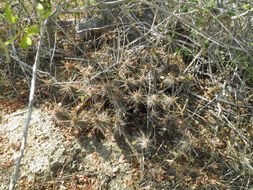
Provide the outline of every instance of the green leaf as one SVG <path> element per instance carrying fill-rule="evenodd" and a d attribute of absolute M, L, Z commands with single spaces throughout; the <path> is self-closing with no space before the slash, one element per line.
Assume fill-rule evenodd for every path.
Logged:
<path fill-rule="evenodd" d="M 202 47 L 205 49 L 209 49 L 207 48 L 211 45 L 207 42 L 204 42 L 202 45 Z"/>
<path fill-rule="evenodd" d="M 210 12 L 208 8 L 204 8 L 206 9 L 203 9 L 204 14 L 205 13 L 209 13 Z"/>
<path fill-rule="evenodd" d="M 190 56 L 192 54 L 187 50 L 186 50 L 182 53 L 186 56 Z"/>
<path fill-rule="evenodd" d="M 5 15 L 9 23 L 14 24 L 17 22 L 18 18 L 17 16 L 13 16 L 12 11 L 11 13 L 10 5 L 6 5 L 5 8 Z"/>
<path fill-rule="evenodd" d="M 45 10 L 42 4 L 40 3 L 38 3 L 37 7 L 37 11 L 40 15 L 44 15 L 45 14 Z"/>
<path fill-rule="evenodd" d="M 20 42 L 20 46 L 21 48 L 25 48 L 25 49 L 32 45 L 32 41 L 30 37 L 26 35 L 26 36 L 23 37 Z"/>
<path fill-rule="evenodd" d="M 85 96 L 81 96 L 81 101 L 84 102 L 86 100 L 87 96 L 83 95 Z"/>
<path fill-rule="evenodd" d="M 179 53 L 182 49 L 181 48 L 177 48 L 175 51 L 175 53 Z"/>
<path fill-rule="evenodd" d="M 208 7 L 214 7 L 215 5 L 215 3 L 213 2 L 209 2 L 208 5 Z"/>
<path fill-rule="evenodd" d="M 44 19 L 46 19 L 51 15 L 52 11 L 48 10 L 47 10 L 44 15 L 43 18 Z"/>
<path fill-rule="evenodd" d="M 8 45 L 12 43 L 16 38 L 14 36 L 13 38 L 5 42 L 4 41 L 4 45 Z"/>
<path fill-rule="evenodd" d="M 227 13 L 228 16 L 235 16 L 237 14 L 235 12 L 229 11 Z"/>
<path fill-rule="evenodd" d="M 30 36 L 37 34 L 38 32 L 39 34 L 39 29 L 38 25 L 33 25 L 25 29 L 25 31 L 27 34 L 25 35 Z"/>
<path fill-rule="evenodd" d="M 89 4 L 91 5 L 95 5 L 96 4 L 96 0 L 89 0 Z"/>
<path fill-rule="evenodd" d="M 17 39 L 17 38 L 20 34 L 22 32 L 17 32 L 19 33 L 15 34 L 15 36 L 9 40 L 5 42 L 4 41 L 4 45 L 9 45 L 10 44 Z"/>
<path fill-rule="evenodd" d="M 248 10 L 251 9 L 251 5 L 249 4 L 246 4 L 242 5 L 242 7 L 244 10 Z"/>

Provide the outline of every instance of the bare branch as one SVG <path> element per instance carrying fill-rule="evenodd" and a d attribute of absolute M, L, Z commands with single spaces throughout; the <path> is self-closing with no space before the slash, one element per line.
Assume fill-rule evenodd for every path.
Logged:
<path fill-rule="evenodd" d="M 46 26 L 53 16 L 57 14 L 69 1 L 67 1 L 64 3 L 55 10 L 42 24 L 40 35 L 40 40 L 38 44 L 38 48 L 36 54 L 35 61 L 33 67 L 33 72 L 32 76 L 30 93 L 29 97 L 28 112 L 25 124 L 24 125 L 23 137 L 22 139 L 20 152 L 18 157 L 16 161 L 16 165 L 13 176 L 10 183 L 9 190 L 14 190 L 19 176 L 19 171 L 21 162 L 24 152 L 27 140 L 28 130 L 31 118 L 33 106 L 35 89 L 36 81 L 37 71 L 39 64 L 40 53 L 42 46 L 43 41 L 43 37 L 45 33 Z"/>

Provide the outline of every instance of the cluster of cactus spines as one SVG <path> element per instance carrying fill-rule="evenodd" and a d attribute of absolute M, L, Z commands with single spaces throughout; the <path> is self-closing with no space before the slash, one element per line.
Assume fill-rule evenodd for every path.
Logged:
<path fill-rule="evenodd" d="M 185 83 L 178 79 L 181 77 L 184 64 L 179 56 L 174 58 L 167 52 L 161 49 L 148 49 L 143 49 L 138 52 L 130 51 L 126 51 L 120 58 L 120 60 L 114 60 L 116 57 L 105 57 L 105 61 L 101 56 L 101 64 L 97 63 L 90 63 L 82 68 L 77 78 L 84 82 L 81 87 L 74 90 L 77 94 L 76 99 L 83 103 L 73 123 L 88 125 L 83 129 L 92 128 L 104 132 L 108 131 L 123 134 L 131 132 L 133 130 L 156 130 L 165 129 L 169 115 L 175 113 L 178 108 L 177 104 L 181 102 L 180 98 L 181 88 Z M 139 145 L 144 149 L 150 146 L 151 141 L 149 137 L 141 135 Z M 114 66 L 108 67 L 108 60 Z"/>
<path fill-rule="evenodd" d="M 137 90 L 130 93 L 130 102 L 136 105 L 141 104 L 145 103 L 144 102 L 144 96 L 141 91 L 142 90 Z"/>
<path fill-rule="evenodd" d="M 154 141 L 155 141 L 152 137 L 151 133 L 150 132 L 147 134 L 146 134 L 141 130 L 140 129 L 140 134 L 136 137 L 136 141 L 137 149 L 141 149 L 139 150 L 146 152 L 144 153 L 148 153 L 152 147 L 153 147 L 155 143 Z"/>

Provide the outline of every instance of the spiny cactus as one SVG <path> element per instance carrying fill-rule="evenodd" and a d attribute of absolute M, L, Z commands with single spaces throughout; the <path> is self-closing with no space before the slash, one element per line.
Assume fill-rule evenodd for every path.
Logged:
<path fill-rule="evenodd" d="M 170 112 L 179 108 L 174 104 L 183 102 L 180 98 L 181 88 L 184 84 L 180 79 L 183 63 L 179 57 L 172 59 L 170 55 L 160 50 L 153 54 L 147 53 L 155 50 L 143 50 L 137 53 L 135 52 L 126 52 L 120 63 L 112 67 L 108 70 L 103 70 L 103 61 L 100 67 L 95 66 L 96 63 L 87 65 L 80 74 L 87 81 L 78 89 L 79 96 L 85 97 L 83 104 L 83 108 L 78 116 L 80 121 L 85 120 L 89 120 L 89 126 L 100 130 L 106 132 L 106 130 L 123 133 L 128 133 L 131 128 L 142 129 L 146 128 L 148 122 L 151 127 L 157 129 L 164 128 L 164 121 Z M 96 80 L 90 80 L 91 73 L 97 73 Z M 171 63 L 176 63 L 180 66 L 172 68 Z M 163 57 L 157 61 L 157 56 Z M 144 59 L 140 54 L 146 56 Z M 114 62 L 112 57 L 111 62 Z M 152 121 L 147 121 L 152 119 Z"/>

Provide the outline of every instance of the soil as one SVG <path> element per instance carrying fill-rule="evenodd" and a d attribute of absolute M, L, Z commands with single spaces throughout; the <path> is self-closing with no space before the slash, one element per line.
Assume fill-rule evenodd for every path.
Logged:
<path fill-rule="evenodd" d="M 91 189 L 136 189 L 135 185 L 134 178 L 137 176 L 133 172 L 132 164 L 128 162 L 124 155 L 113 138 L 103 140 L 91 135 L 85 135 L 79 138 L 73 138 L 62 132 L 63 128 L 56 125 L 52 111 L 43 109 L 35 109 L 32 114 L 32 118 L 29 129 L 28 139 L 24 156 L 22 162 L 19 181 L 16 189 L 71 189 L 68 181 L 74 181 L 81 187 Z M 0 189 L 8 189 L 9 182 L 14 170 L 14 163 L 19 151 L 23 133 L 23 125 L 26 119 L 26 110 L 20 110 L 3 117 L 0 126 Z M 69 126 L 64 126 L 65 129 Z"/>

